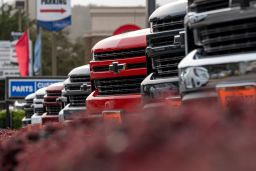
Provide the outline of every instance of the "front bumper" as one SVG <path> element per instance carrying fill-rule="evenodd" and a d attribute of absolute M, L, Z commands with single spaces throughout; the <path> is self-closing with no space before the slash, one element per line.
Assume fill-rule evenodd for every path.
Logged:
<path fill-rule="evenodd" d="M 180 89 L 182 96 L 182 101 L 185 103 L 195 102 L 218 101 L 219 97 L 217 91 L 217 87 L 223 85 L 228 87 L 231 85 L 239 87 L 239 85 L 245 85 L 249 84 L 256 83 L 256 52 L 231 55 L 216 56 L 211 58 L 202 58 L 198 59 L 196 58 L 197 54 L 197 49 L 186 56 L 179 65 L 180 74 Z M 188 68 L 196 68 L 198 67 L 202 67 L 206 69 L 209 74 L 209 81 L 204 85 L 200 87 L 186 88 L 186 84 L 184 80 L 192 78 L 186 77 L 181 73 Z"/>
<path fill-rule="evenodd" d="M 144 80 L 141 84 L 142 103 L 144 106 L 144 108 L 148 108 L 147 106 L 154 106 L 156 107 L 160 105 L 158 104 L 164 103 L 170 99 L 170 98 L 179 96 L 179 79 L 176 77 L 172 78 L 170 77 L 168 78 L 154 79 L 154 75 L 153 73 L 144 79 Z"/>
<path fill-rule="evenodd" d="M 139 94 L 120 95 L 110 96 L 97 96 L 97 92 L 95 91 L 94 90 L 88 97 L 86 101 L 87 113 L 89 115 L 100 115 L 104 111 L 118 110 L 123 111 L 124 114 L 132 114 L 137 113 L 142 109 L 141 100 L 141 95 Z"/>
<path fill-rule="evenodd" d="M 59 122 L 59 116 L 57 115 L 47 115 L 47 113 L 46 113 L 42 115 L 42 124 L 44 125 L 48 123 L 55 123 Z"/>
<path fill-rule="evenodd" d="M 42 124 L 42 115 L 34 114 L 31 118 L 31 124 L 33 125 L 38 124 Z"/>
<path fill-rule="evenodd" d="M 64 109 L 60 111 L 59 116 L 59 121 L 62 122 L 66 120 L 71 120 L 75 115 L 82 114 L 86 112 L 86 107 L 84 106 L 79 106 L 75 107 L 70 105 L 69 103 L 68 105 L 66 105 Z"/>
<path fill-rule="evenodd" d="M 22 127 L 26 127 L 26 126 L 31 124 L 31 118 L 26 118 L 25 116 L 22 120 Z"/>

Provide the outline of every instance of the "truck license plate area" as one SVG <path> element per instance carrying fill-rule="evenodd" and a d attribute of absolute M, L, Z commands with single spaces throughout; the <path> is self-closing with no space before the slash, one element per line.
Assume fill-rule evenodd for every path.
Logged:
<path fill-rule="evenodd" d="M 114 123 L 121 124 L 122 122 L 122 116 L 121 118 L 122 111 L 118 110 L 116 111 L 104 111 L 102 112 L 104 121 L 110 121 Z"/>
<path fill-rule="evenodd" d="M 256 103 L 256 87 L 255 85 L 247 84 L 249 85 L 232 86 L 228 87 L 230 86 L 224 87 L 226 86 L 217 86 L 217 90 L 220 101 L 223 107 L 228 108 L 233 106 L 234 105 L 255 105 Z"/>

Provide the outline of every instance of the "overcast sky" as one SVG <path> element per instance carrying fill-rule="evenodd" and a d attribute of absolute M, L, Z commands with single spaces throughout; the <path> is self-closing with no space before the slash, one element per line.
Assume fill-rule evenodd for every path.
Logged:
<path fill-rule="evenodd" d="M 72 0 L 72 5 L 85 5 L 92 4 L 108 6 L 137 6 L 142 5 L 140 6 L 145 6 L 145 4 L 146 0 Z M 162 5 L 175 0 L 157 0 L 157 3 L 160 3 Z M 15 0 L 0 0 L 0 5 L 2 1 L 7 2 L 12 2 Z"/>

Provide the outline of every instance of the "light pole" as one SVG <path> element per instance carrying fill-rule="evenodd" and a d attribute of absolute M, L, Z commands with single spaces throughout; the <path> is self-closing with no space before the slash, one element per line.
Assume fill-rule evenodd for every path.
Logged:
<path fill-rule="evenodd" d="M 146 26 L 149 27 L 150 26 L 148 20 L 151 14 L 155 11 L 156 7 L 156 0 L 146 0 Z"/>

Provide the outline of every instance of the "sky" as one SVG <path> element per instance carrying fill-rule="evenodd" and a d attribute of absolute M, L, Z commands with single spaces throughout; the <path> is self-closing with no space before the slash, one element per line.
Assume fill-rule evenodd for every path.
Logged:
<path fill-rule="evenodd" d="M 92 4 L 108 6 L 139 6 L 145 6 L 145 4 L 146 0 L 72 0 L 72 5 L 85 5 Z M 157 0 L 157 3 L 160 3 L 162 5 L 169 2 L 174 1 L 175 0 Z M 12 2 L 15 0 L 3 0 L 5 2 Z M 2 0 L 0 0 L 0 5 L 1 3 Z"/>

